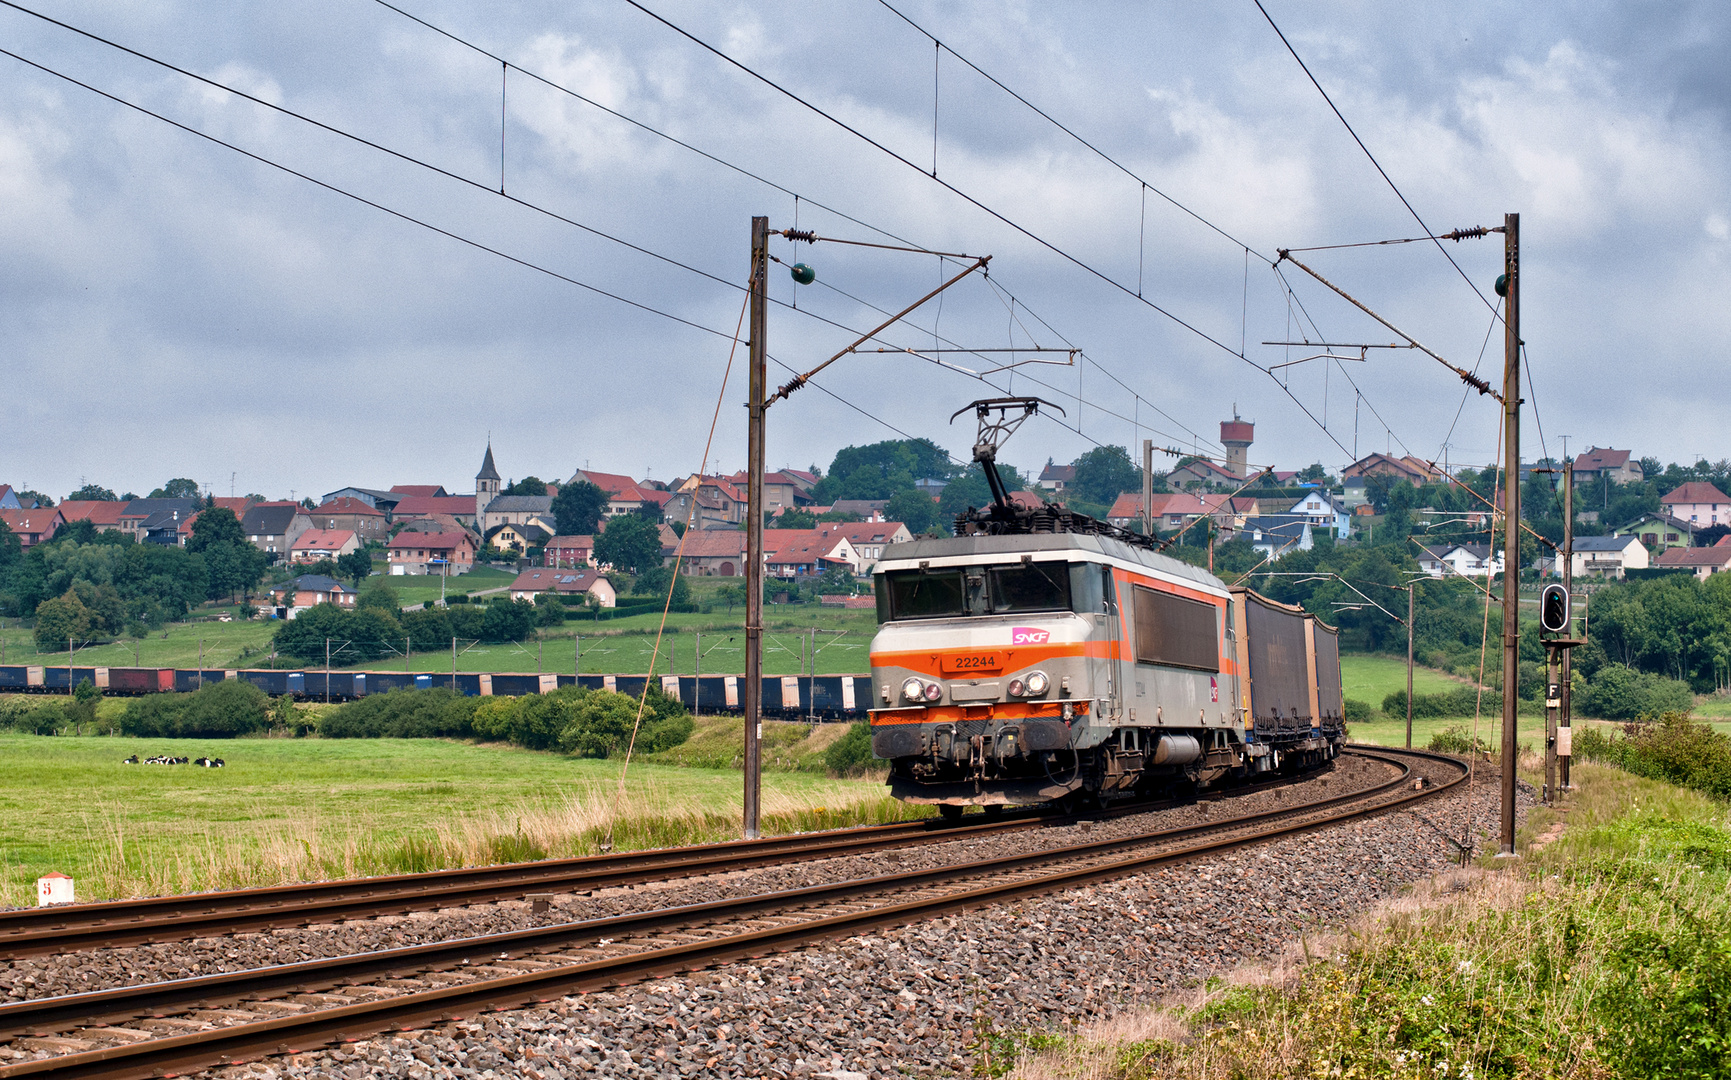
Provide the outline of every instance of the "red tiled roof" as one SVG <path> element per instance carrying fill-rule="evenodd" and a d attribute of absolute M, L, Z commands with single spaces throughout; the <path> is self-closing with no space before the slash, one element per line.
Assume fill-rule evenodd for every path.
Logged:
<path fill-rule="evenodd" d="M 641 501 L 643 497 L 642 490 L 634 479 L 621 474 L 610 474 L 585 470 L 580 470 L 577 476 L 590 482 L 609 494 L 611 499 L 617 501 Z"/>
<path fill-rule="evenodd" d="M 1710 483 L 1701 481 L 1691 481 L 1660 497 L 1660 502 L 1667 505 L 1688 504 L 1718 504 L 1731 503 L 1731 498 Z"/>
<path fill-rule="evenodd" d="M 397 505 L 394 511 L 395 517 L 399 518 L 440 514 L 474 517 L 476 513 L 475 498 L 471 496 L 405 496 Z"/>
<path fill-rule="evenodd" d="M 347 496 L 343 496 L 323 502 L 312 512 L 316 514 L 336 514 L 370 516 L 381 518 L 385 516 L 383 512 L 357 498 Z"/>
<path fill-rule="evenodd" d="M 745 532 L 734 529 L 719 529 L 715 530 L 689 530 L 684 540 L 683 557 L 687 559 L 698 558 L 743 558 L 745 551 Z M 767 530 L 767 532 L 788 530 Z"/>
<path fill-rule="evenodd" d="M 334 550 L 345 546 L 354 539 L 354 533 L 350 530 L 326 530 L 310 529 L 303 533 L 291 543 L 290 550 Z M 429 536 L 441 534 L 421 534 Z"/>
<path fill-rule="evenodd" d="M 843 537 L 855 545 L 866 543 L 888 543 L 893 535 L 900 529 L 905 528 L 903 522 L 887 521 L 883 522 L 851 523 L 840 523 L 828 522 L 819 524 L 818 530 L 821 535 Z"/>
<path fill-rule="evenodd" d="M 1618 469 L 1627 465 L 1631 455 L 1630 451 L 1605 448 L 1592 448 L 1587 452 L 1577 455 L 1574 465 L 1575 471 L 1595 471 L 1603 469 Z"/>
<path fill-rule="evenodd" d="M 1664 549 L 1653 559 L 1653 565 L 1660 567 L 1697 567 L 1708 566 L 1724 568 L 1731 568 L 1731 550 L 1717 545 L 1712 547 L 1692 548 L 1677 547 Z"/>
<path fill-rule="evenodd" d="M 0 517 L 14 534 L 44 534 L 53 532 L 64 520 L 58 508 L 38 509 L 25 510 L 0 509 Z"/>
<path fill-rule="evenodd" d="M 465 532 L 448 532 L 426 533 L 404 531 L 391 541 L 390 546 L 393 550 L 414 549 L 443 550 L 453 550 L 465 543 L 474 546 L 474 540 Z"/>
<path fill-rule="evenodd" d="M 104 500 L 68 500 L 60 503 L 58 507 L 66 521 L 88 520 L 97 525 L 117 525 L 126 504 L 121 502 Z"/>

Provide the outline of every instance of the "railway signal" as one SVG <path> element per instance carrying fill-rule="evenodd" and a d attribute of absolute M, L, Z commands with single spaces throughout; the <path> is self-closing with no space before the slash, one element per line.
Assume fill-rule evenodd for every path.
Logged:
<path fill-rule="evenodd" d="M 1568 589 L 1560 583 L 1553 583 L 1545 586 L 1541 593 L 1540 604 L 1540 625 L 1542 631 L 1552 634 L 1565 633 L 1569 627 L 1570 617 L 1570 598 Z"/>

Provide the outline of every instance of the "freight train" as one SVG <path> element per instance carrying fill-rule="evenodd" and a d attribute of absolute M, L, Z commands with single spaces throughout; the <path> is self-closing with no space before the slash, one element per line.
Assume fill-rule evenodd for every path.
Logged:
<path fill-rule="evenodd" d="M 121 668 L 78 666 L 0 666 L 0 693 L 64 693 L 87 680 L 108 695 L 193 691 L 205 684 L 230 680 L 247 681 L 271 695 L 289 695 L 300 700 L 340 702 L 397 689 L 444 687 L 469 696 L 509 696 L 547 692 L 565 686 L 578 685 L 637 696 L 650 676 L 487 673 L 326 672 L 322 670 Z M 773 719 L 866 720 L 869 676 L 764 676 L 763 680 L 763 713 Z M 663 692 L 679 698 L 689 709 L 709 713 L 741 713 L 744 677 L 727 675 L 653 675 Z"/>
<path fill-rule="evenodd" d="M 1018 407 L 1031 416 L 1039 400 L 1020 398 L 975 402 L 982 430 L 974 452 L 995 495 L 992 505 L 958 515 L 955 535 L 887 546 L 875 570 L 879 628 L 871 645 L 873 753 L 889 762 L 891 795 L 957 816 L 970 804 L 1000 811 L 1004 806 L 1106 799 L 1155 790 L 1188 789 L 1322 766 L 1337 756 L 1345 736 L 1337 631 L 1301 609 L 1282 605 L 1158 552 L 1156 541 L 1049 503 L 1033 508 L 1010 500 L 994 465 L 996 446 L 1015 427 L 1001 418 Z"/>

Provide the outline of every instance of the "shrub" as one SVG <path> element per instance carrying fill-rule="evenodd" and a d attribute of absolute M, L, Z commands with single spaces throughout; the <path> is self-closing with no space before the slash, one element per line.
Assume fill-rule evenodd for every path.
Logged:
<path fill-rule="evenodd" d="M 1370 704 L 1353 699 L 1346 699 L 1344 719 L 1349 723 L 1366 723 L 1371 721 L 1377 714 Z"/>
<path fill-rule="evenodd" d="M 1462 725 L 1450 725 L 1433 734 L 1426 749 L 1434 752 L 1463 755 L 1479 751 L 1489 750 L 1488 744 L 1482 739 L 1475 737 Z"/>
<path fill-rule="evenodd" d="M 1612 764 L 1634 774 L 1683 786 L 1723 800 L 1731 798 L 1731 737 L 1716 733 L 1707 725 L 1691 721 L 1684 712 L 1667 712 L 1654 724 L 1628 727 L 1623 737 L 1611 737 L 1589 727 L 1574 737 L 1574 756 Z"/>
<path fill-rule="evenodd" d="M 36 702 L 21 696 L 0 700 L 0 730 L 9 730 L 23 734 L 54 735 L 70 722 L 63 699 Z"/>
<path fill-rule="evenodd" d="M 192 693 L 151 695 L 130 701 L 119 722 L 120 732 L 125 735 L 173 738 L 228 738 L 266 731 L 269 725 L 269 698 L 263 691 L 247 682 L 235 680 L 211 683 Z"/>
<path fill-rule="evenodd" d="M 633 726 L 637 727 L 635 753 L 650 754 L 671 749 L 686 742 L 696 725 L 679 700 L 666 694 L 652 684 L 643 702 L 641 724 L 637 720 L 639 705 L 635 698 L 604 690 L 585 691 L 580 699 L 569 723 L 559 737 L 559 747 L 579 757 L 610 757 L 624 752 L 631 741 Z"/>
<path fill-rule="evenodd" d="M 872 751 L 870 723 L 857 721 L 851 724 L 847 733 L 827 748 L 824 754 L 824 764 L 830 772 L 840 775 L 860 772 L 872 766 L 875 759 Z"/>
<path fill-rule="evenodd" d="M 1620 664 L 1607 664 L 1596 672 L 1575 705 L 1581 714 L 1601 719 L 1628 720 L 1657 716 L 1669 712 L 1687 713 L 1693 707 L 1693 695 L 1687 683 L 1635 670 Z"/>
<path fill-rule="evenodd" d="M 1432 694 L 1414 694 L 1412 716 L 1416 719 L 1435 719 L 1473 714 L 1478 706 L 1479 696 L 1477 689 L 1471 686 L 1461 686 L 1445 692 Z M 1407 707 L 1405 690 L 1399 690 L 1385 697 L 1381 710 L 1390 717 L 1405 718 Z"/>
<path fill-rule="evenodd" d="M 329 738 L 464 738 L 473 735 L 472 720 L 480 699 L 466 697 L 447 688 L 431 688 L 418 690 L 399 689 L 380 695 L 369 695 L 326 713 L 318 725 L 319 735 Z"/>

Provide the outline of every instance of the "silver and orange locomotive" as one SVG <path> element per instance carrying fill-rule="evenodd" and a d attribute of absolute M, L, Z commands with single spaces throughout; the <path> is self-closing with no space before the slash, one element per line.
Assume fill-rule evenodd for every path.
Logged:
<path fill-rule="evenodd" d="M 1032 414 L 1031 398 L 977 402 L 983 432 L 975 452 L 994 491 L 994 504 L 959 516 L 957 536 L 889 546 L 875 569 L 879 630 L 871 644 L 873 752 L 889 762 L 892 795 L 958 816 L 968 804 L 997 808 L 1220 783 L 1274 770 L 1289 771 L 1320 765 L 1334 758 L 1345 738 L 1337 632 L 1301 609 L 1281 605 L 1154 550 L 1148 539 L 1049 504 L 1033 509 L 1010 501 L 994 468 L 996 444 L 1007 430 L 987 423 L 987 411 L 1019 407 Z"/>

